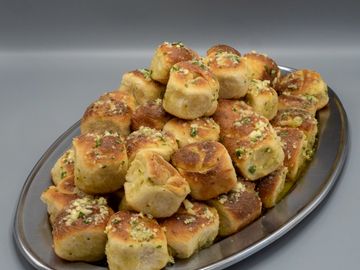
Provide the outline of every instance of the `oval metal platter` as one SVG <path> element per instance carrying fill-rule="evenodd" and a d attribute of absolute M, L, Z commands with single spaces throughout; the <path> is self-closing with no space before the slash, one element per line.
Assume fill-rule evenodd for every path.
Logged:
<path fill-rule="evenodd" d="M 208 248 L 203 250 L 186 260 L 178 260 L 175 265 L 165 269 L 185 270 L 199 269 L 204 270 L 223 269 L 240 261 L 267 246 L 285 234 L 312 212 L 327 195 L 339 176 L 346 159 L 348 143 L 348 130 L 346 114 L 340 101 L 333 90 L 329 88 L 330 101 L 327 107 L 318 112 L 319 128 L 319 138 L 315 155 L 296 185 L 287 196 L 274 207 L 254 222 L 239 232 L 220 241 Z M 23 256 L 37 269 L 70 269 L 105 270 L 105 266 L 82 263 L 72 263 L 61 260 L 53 253 L 51 232 L 46 207 L 40 200 L 41 193 L 51 184 L 50 171 L 56 160 L 71 146 L 72 138 L 78 135 L 80 122 L 78 121 L 54 142 L 37 163 L 26 180 L 20 195 L 14 221 L 14 239 Z M 281 67 L 283 73 L 292 72 L 293 68 Z"/>

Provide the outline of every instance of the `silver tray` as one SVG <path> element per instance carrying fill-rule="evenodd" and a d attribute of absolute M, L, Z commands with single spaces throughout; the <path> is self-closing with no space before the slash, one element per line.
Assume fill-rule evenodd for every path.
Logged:
<path fill-rule="evenodd" d="M 257 220 L 239 232 L 220 241 L 186 260 L 178 260 L 174 266 L 169 267 L 165 269 L 181 270 L 202 269 L 202 270 L 223 269 L 242 260 L 265 247 L 285 234 L 312 212 L 327 195 L 333 186 L 340 174 L 346 159 L 348 143 L 348 130 L 346 114 L 340 101 L 334 92 L 329 88 L 330 101 L 327 107 L 318 113 L 319 127 L 319 139 L 316 152 L 313 159 L 291 192 L 278 204 Z M 39 199 L 42 192 L 51 184 L 50 171 L 53 165 L 63 152 L 70 147 L 73 138 L 79 134 L 79 120 L 53 143 L 37 163 L 26 180 L 20 195 L 14 221 L 14 239 L 23 256 L 37 269 L 69 269 L 104 270 L 105 266 L 82 263 L 71 263 L 61 260 L 53 253 L 52 246 L 51 230 L 45 205 Z M 286 73 L 294 70 L 290 68 L 281 67 L 282 72 Z"/>

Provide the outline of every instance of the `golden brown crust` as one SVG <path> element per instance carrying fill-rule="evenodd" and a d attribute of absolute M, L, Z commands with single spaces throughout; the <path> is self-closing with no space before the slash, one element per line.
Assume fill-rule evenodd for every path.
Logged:
<path fill-rule="evenodd" d="M 177 79 L 185 83 L 189 82 L 197 86 L 205 86 L 210 83 L 217 85 L 217 81 L 216 77 L 205 64 L 200 61 L 195 60 L 180 62 L 174 65 L 171 71 L 173 72 Z"/>
<path fill-rule="evenodd" d="M 135 157 L 131 164 L 126 176 L 125 190 L 126 202 L 131 208 L 143 213 L 150 214 L 155 217 L 166 217 L 170 216 L 177 211 L 181 203 L 190 192 L 190 188 L 187 182 L 172 165 L 168 162 L 160 155 L 154 152 L 148 151 L 140 151 Z"/>
<path fill-rule="evenodd" d="M 284 157 L 284 153 L 281 147 L 280 141 L 272 131 L 269 133 L 265 133 L 261 139 L 262 140 L 252 141 L 247 138 L 237 139 L 229 137 L 224 137 L 223 144 L 228 151 L 235 165 L 242 175 L 248 180 L 256 180 L 270 173 L 278 168 L 283 163 Z"/>
<path fill-rule="evenodd" d="M 214 73 L 218 80 L 220 85 L 219 94 L 219 98 L 235 99 L 240 98 L 246 95 L 251 77 L 250 76 L 250 71 L 247 63 L 243 58 L 236 54 L 226 51 L 222 51 L 224 52 L 219 52 L 208 55 L 205 59 L 205 63 L 209 66 L 210 70 Z"/>
<path fill-rule="evenodd" d="M 72 179 L 74 176 L 74 150 L 72 149 L 68 149 L 56 162 L 51 170 L 51 174 L 52 180 L 55 185 L 58 185 L 62 180 L 67 179 Z"/>
<path fill-rule="evenodd" d="M 277 82 L 280 77 L 281 73 L 279 68 L 275 61 L 266 55 L 255 52 L 245 53 L 244 57 L 250 68 L 251 72 L 251 78 L 253 79 L 264 80 L 269 80 L 271 84 L 272 85 L 273 85 Z"/>
<path fill-rule="evenodd" d="M 218 53 L 225 52 L 231 53 L 236 55 L 241 56 L 240 52 L 238 51 L 234 48 L 230 46 L 223 44 L 217 44 L 208 49 L 206 55 L 207 53 L 207 56 Z"/>
<path fill-rule="evenodd" d="M 79 190 L 76 188 L 74 180 L 74 175 L 73 177 L 69 177 L 65 179 L 64 179 L 58 183 L 57 187 L 59 191 L 60 192 L 66 194 L 76 194 Z"/>
<path fill-rule="evenodd" d="M 285 94 L 298 96 L 302 96 L 315 102 L 317 110 L 318 110 L 326 106 L 329 100 L 328 93 L 328 89 L 326 84 L 319 73 L 311 70 L 304 69 L 302 70 L 297 70 L 282 77 L 276 85 L 276 90 L 281 94 Z"/>
<path fill-rule="evenodd" d="M 102 134 L 95 134 L 91 133 L 83 134 L 73 139 L 73 144 L 75 148 L 75 156 L 77 160 L 80 156 L 83 159 L 87 166 L 92 167 L 99 167 L 109 165 L 115 160 L 126 160 L 126 155 L 125 148 L 124 139 L 116 133 L 106 132 Z"/>
<path fill-rule="evenodd" d="M 219 236 L 226 236 L 234 233 L 240 230 L 252 222 L 259 217 L 261 213 L 262 205 L 261 201 L 259 197 L 250 184 L 244 184 L 249 182 L 242 182 L 242 181 L 237 183 L 236 189 L 231 191 L 227 194 L 223 194 L 216 198 L 209 201 L 209 204 L 216 208 L 220 217 L 220 221 Z"/>
<path fill-rule="evenodd" d="M 86 261 L 91 262 L 101 260 L 105 255 L 105 251 L 106 237 L 103 233 L 108 220 L 113 213 L 113 211 L 106 204 L 106 200 L 103 198 L 84 197 L 73 201 L 59 213 L 55 220 L 52 233 L 53 237 L 55 253 L 62 258 L 71 261 Z"/>
<path fill-rule="evenodd" d="M 206 141 L 218 141 L 219 139 L 220 128 L 216 122 L 212 118 L 204 117 L 189 121 L 177 118 L 173 118 L 164 125 L 163 130 L 173 134 L 177 141 L 179 145 L 179 147 L 183 147 L 188 144 L 197 142 Z"/>
<path fill-rule="evenodd" d="M 285 156 L 284 160 L 284 164 L 288 169 L 288 177 L 290 181 L 295 181 L 299 174 L 299 173 L 303 166 L 306 159 L 310 159 L 309 152 L 307 148 L 307 144 L 306 137 L 303 131 L 297 128 L 283 127 L 276 127 L 275 129 L 277 133 L 281 140 L 283 149 Z"/>
<path fill-rule="evenodd" d="M 179 62 L 186 61 L 199 58 L 198 54 L 184 45 L 183 43 L 179 42 L 175 42 L 171 43 L 167 42 L 164 42 L 157 48 L 151 62 L 150 68 L 151 72 L 151 77 L 152 79 L 161 83 L 166 84 L 169 79 L 170 68 L 174 65 Z"/>
<path fill-rule="evenodd" d="M 264 117 L 246 108 L 248 107 L 237 101 L 224 101 L 220 103 L 219 110 L 214 114 L 214 118 L 220 126 L 220 140 L 228 151 L 233 161 L 243 176 L 250 180 L 256 180 L 266 175 L 275 170 L 282 164 L 284 156 L 279 140 L 274 130 L 268 120 Z"/>
<path fill-rule="evenodd" d="M 106 131 L 116 132 L 120 134 L 125 136 L 129 134 L 130 130 L 130 124 L 132 112 L 130 101 L 127 104 L 128 95 L 124 92 L 115 91 L 111 93 L 107 93 L 102 96 L 96 101 L 91 104 L 86 110 L 81 120 L 81 134 L 90 133 L 98 133 L 100 134 Z"/>
<path fill-rule="evenodd" d="M 275 127 L 287 127 L 298 128 L 304 132 L 307 138 L 308 144 L 308 148 L 312 148 L 314 144 L 316 136 L 318 130 L 317 123 L 317 119 L 311 115 L 311 113 L 301 109 L 285 109 L 283 110 L 279 110 L 276 116 L 272 121 L 272 125 Z"/>
<path fill-rule="evenodd" d="M 166 55 L 168 62 L 174 65 L 175 64 L 182 61 L 186 61 L 194 59 L 199 57 L 197 53 L 184 45 L 182 42 L 176 42 L 168 43 L 170 42 L 165 42 L 160 45 L 159 49 Z"/>
<path fill-rule="evenodd" d="M 72 201 L 80 197 L 77 193 L 65 193 L 60 190 L 58 189 L 60 188 L 53 186 L 51 186 L 45 190 L 42 194 L 42 199 L 44 202 L 47 201 L 52 201 L 57 204 L 63 206 L 60 208 L 63 208 L 67 205 Z"/>
<path fill-rule="evenodd" d="M 105 231 L 108 237 L 108 241 L 106 247 L 106 252 L 109 268 L 117 270 L 126 269 L 163 269 L 169 260 L 167 245 L 167 241 L 164 232 L 155 219 L 146 216 L 141 213 L 140 214 L 126 211 L 119 211 L 112 216 L 109 221 Z"/>
<path fill-rule="evenodd" d="M 278 97 L 277 93 L 270 85 L 269 81 L 263 81 L 253 79 L 250 84 L 249 89 L 246 96 L 247 103 L 252 107 L 254 111 L 270 120 L 275 117 L 278 109 Z"/>
<path fill-rule="evenodd" d="M 174 256 L 180 258 L 187 258 L 200 249 L 211 245 L 215 238 L 218 232 L 219 222 L 219 217 L 215 209 L 204 204 L 197 202 L 189 203 L 188 201 L 189 207 L 186 208 L 182 207 L 172 216 L 162 221 L 161 226 L 165 228 L 165 232 L 168 242 L 168 244 L 171 249 Z"/>
<path fill-rule="evenodd" d="M 99 99 L 106 100 L 110 99 L 111 100 L 121 101 L 125 103 L 132 111 L 134 111 L 136 107 L 136 102 L 133 95 L 125 91 L 113 90 L 115 91 L 108 92 L 102 95 Z"/>
<path fill-rule="evenodd" d="M 116 133 L 105 132 L 104 134 L 94 134 L 90 133 L 81 135 L 73 139 L 73 145 L 75 152 L 75 182 L 76 186 L 85 192 L 92 194 L 109 193 L 121 188 L 125 180 L 125 174 L 128 167 L 128 159 L 124 139 Z"/>
<path fill-rule="evenodd" d="M 215 197 L 232 189 L 236 183 L 236 174 L 229 155 L 223 145 L 217 142 L 206 141 L 208 142 L 202 142 L 190 144 L 177 151 L 172 157 L 172 161 L 174 165 L 179 171 L 182 176 L 186 179 L 190 186 L 191 190 L 191 196 L 198 200 L 207 200 Z"/>
<path fill-rule="evenodd" d="M 220 136 L 222 140 L 224 137 L 231 138 L 241 138 L 249 136 L 253 133 L 254 130 L 261 129 L 261 132 L 265 134 L 271 131 L 271 127 L 269 121 L 264 117 L 257 113 L 252 110 L 249 110 L 247 105 L 240 101 L 235 101 L 225 100 L 220 103 L 219 110 L 216 111 L 213 117 L 215 121 L 219 124 L 220 128 Z"/>
<path fill-rule="evenodd" d="M 157 99 L 162 97 L 165 90 L 165 86 L 151 79 L 151 71 L 147 69 L 138 69 L 133 71 L 128 72 L 123 75 L 121 84 L 119 88 L 120 92 L 127 92 L 131 94 L 138 105 L 142 105 L 150 101 L 153 101 Z"/>
<path fill-rule="evenodd" d="M 279 95 L 278 99 L 279 103 L 278 104 L 278 108 L 279 110 L 290 109 L 302 109 L 308 111 L 311 115 L 315 117 L 316 109 L 316 103 L 312 98 L 308 98 L 305 96 L 300 96 L 288 95 L 282 94 L 284 95 Z"/>
<path fill-rule="evenodd" d="M 281 192 L 284 188 L 286 177 L 288 170 L 286 166 L 285 168 L 286 164 L 285 166 L 281 166 L 280 168 L 268 175 L 263 178 L 260 179 L 256 188 L 260 198 L 261 198 L 262 204 L 265 208 L 270 208 L 274 206 L 279 201 Z"/>
<path fill-rule="evenodd" d="M 155 101 L 151 101 L 139 106 L 135 111 L 132 116 L 131 122 L 131 126 L 132 130 L 138 130 L 142 126 L 160 130 L 164 127 L 165 123 L 169 121 L 172 117 L 162 108 L 162 100 L 159 99 Z"/>
<path fill-rule="evenodd" d="M 182 207 L 171 217 L 164 220 L 164 221 L 161 225 L 165 227 L 167 233 L 171 233 L 173 238 L 181 235 L 181 237 L 185 237 L 189 234 L 189 237 L 199 231 L 204 227 L 209 225 L 214 222 L 217 216 L 216 210 L 202 203 L 196 202 L 192 202 L 193 207 L 189 210 Z M 210 211 L 211 213 L 207 212 Z"/>
<path fill-rule="evenodd" d="M 74 192 L 75 193 L 71 193 L 69 192 L 65 193 L 60 189 L 56 186 L 51 186 L 45 190 L 41 195 L 41 200 L 46 204 L 50 219 L 50 223 L 53 224 L 56 218 L 60 212 L 74 200 L 78 198 L 83 197 L 82 196 Z"/>
<path fill-rule="evenodd" d="M 215 76 L 211 72 L 205 64 L 197 60 L 191 60 L 193 61 L 180 62 L 173 66 L 170 71 L 170 76 L 165 93 L 163 101 L 163 108 L 169 113 L 177 117 L 184 119 L 193 119 L 204 116 L 210 116 L 216 111 L 219 87 L 219 84 Z"/>
<path fill-rule="evenodd" d="M 236 69 L 243 69 L 247 67 L 244 63 L 243 58 L 242 58 L 238 55 L 230 52 L 224 51 L 220 52 L 216 52 L 218 53 L 208 55 L 205 61 L 208 66 L 213 73 L 218 76 L 222 73 L 221 71 L 225 69 L 229 71 L 229 70 Z"/>
<path fill-rule="evenodd" d="M 146 127 L 142 127 L 138 130 L 133 132 L 128 136 L 126 140 L 126 144 L 128 156 L 130 161 L 134 159 L 135 156 L 139 151 L 148 150 L 154 151 L 162 155 L 166 160 L 170 160 L 170 156 L 178 149 L 178 146 L 175 137 L 170 133 L 165 131 L 161 131 L 153 129 Z"/>
<path fill-rule="evenodd" d="M 60 212 L 55 221 L 53 229 L 53 236 L 57 238 L 67 237 L 69 233 L 74 232 L 77 230 L 84 228 L 95 228 L 99 227 L 104 229 L 110 217 L 113 213 L 112 209 L 105 204 L 107 204 L 105 199 L 101 197 L 99 198 L 94 198 L 90 196 L 79 198 L 72 200 L 70 204 Z"/>
<path fill-rule="evenodd" d="M 155 219 L 146 216 L 142 214 L 137 213 L 128 211 L 119 211 L 111 216 L 108 222 L 108 225 L 106 229 L 107 236 L 117 239 L 117 238 L 130 244 L 135 244 L 148 241 L 155 239 L 162 241 L 166 241 L 165 235 L 161 228 Z"/>
<path fill-rule="evenodd" d="M 213 116 L 213 119 L 219 124 L 220 128 L 220 138 L 221 138 L 230 133 L 233 128 L 233 123 L 240 119 L 240 113 L 244 111 L 247 112 L 253 112 L 252 108 L 244 102 L 242 101 L 235 100 L 219 99 L 219 103 L 218 107 Z M 250 133 L 246 130 L 249 128 L 245 128 L 243 133 Z M 248 122 L 246 119 L 245 123 L 251 124 L 250 118 Z M 247 113 L 253 117 L 255 117 L 255 114 Z"/>

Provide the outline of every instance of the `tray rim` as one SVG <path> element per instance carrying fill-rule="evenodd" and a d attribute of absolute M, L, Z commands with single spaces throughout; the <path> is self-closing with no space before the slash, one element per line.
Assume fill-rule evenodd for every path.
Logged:
<path fill-rule="evenodd" d="M 311 213 L 327 196 L 334 186 L 341 174 L 347 159 L 349 146 L 349 130 L 347 114 L 341 101 L 335 91 L 328 86 L 330 92 L 331 91 L 338 108 L 342 126 L 340 142 L 338 148 L 335 160 L 332 165 L 332 169 L 328 173 L 327 181 L 316 196 L 305 205 L 294 217 L 290 219 L 282 226 L 269 235 L 235 254 L 204 267 L 200 270 L 220 270 L 230 266 L 248 257 L 264 248 L 280 238 L 292 229 Z M 28 243 L 24 243 L 24 237 L 19 229 L 20 223 L 22 216 L 24 205 L 24 198 L 32 183 L 34 177 L 40 169 L 42 164 L 64 139 L 76 129 L 79 125 L 81 120 L 78 120 L 55 140 L 35 164 L 25 181 L 20 192 L 18 199 L 13 222 L 13 238 L 17 248 L 30 264 L 37 269 L 52 270 L 53 268 L 49 267 L 46 262 L 41 261 L 37 254 L 32 253 Z M 280 71 L 292 72 L 298 69 L 285 66 L 279 65 Z"/>

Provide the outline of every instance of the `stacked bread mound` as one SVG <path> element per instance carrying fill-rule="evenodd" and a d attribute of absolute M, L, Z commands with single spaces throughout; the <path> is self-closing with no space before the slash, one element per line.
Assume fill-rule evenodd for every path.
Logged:
<path fill-rule="evenodd" d="M 327 86 L 318 73 L 310 70 L 299 70 L 282 76 L 278 65 L 266 55 L 253 52 L 242 55 L 235 49 L 226 45 L 216 45 L 209 49 L 203 58 L 180 42 L 174 43 L 163 42 L 156 50 L 149 69 L 140 69 L 124 74 L 118 90 L 104 94 L 87 108 L 81 122 L 81 135 L 74 138 L 72 147 L 59 158 L 51 172 L 54 185 L 42 193 L 41 198 L 47 205 L 51 223 L 55 253 L 61 258 L 70 261 L 96 262 L 106 256 L 109 268 L 113 270 L 130 269 L 161 269 L 175 258 L 188 258 L 200 249 L 210 246 L 215 240 L 237 232 L 258 218 L 264 208 L 271 208 L 281 199 L 298 177 L 306 161 L 311 158 L 317 133 L 316 112 L 328 103 Z"/>

